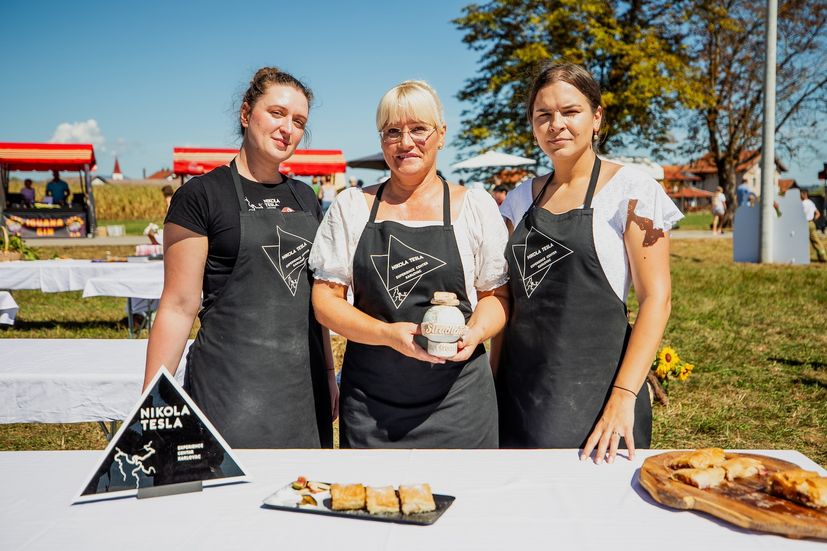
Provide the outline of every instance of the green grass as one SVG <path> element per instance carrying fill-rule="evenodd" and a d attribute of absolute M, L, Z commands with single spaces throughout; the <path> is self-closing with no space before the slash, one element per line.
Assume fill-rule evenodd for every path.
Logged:
<path fill-rule="evenodd" d="M 125 231 L 126 235 L 137 235 L 135 236 L 143 235 L 143 231 L 150 222 L 157 224 L 160 228 L 163 224 L 163 219 L 156 219 L 154 220 L 98 220 L 97 223 L 98 227 L 110 225 L 121 225 L 125 226 Z"/>
<path fill-rule="evenodd" d="M 822 323 L 827 300 L 827 265 L 777 266 L 733 264 L 731 242 L 719 240 L 674 240 L 672 244 L 673 310 L 663 343 L 673 346 L 684 360 L 695 364 L 695 370 L 686 383 L 673 383 L 669 388 L 670 406 L 654 405 L 653 448 L 682 448 L 708 446 L 755 449 L 797 449 L 822 465 L 827 465 L 827 334 Z M 124 338 L 126 334 L 124 306 L 122 299 L 81 299 L 77 293 L 43 295 L 37 292 L 14 292 L 21 309 L 16 328 L 0 333 L 0 338 Z M 96 424 L 60 425 L 23 425 L 0 425 L 0 450 L 21 449 L 102 449 L 105 443 Z M 343 341 L 335 341 L 337 366 L 341 363 Z M 79 249 L 86 257 L 100 255 L 100 250 Z M 630 299 L 630 310 L 636 309 L 634 297 Z M 111 254 L 121 254 L 115 247 Z"/>
<path fill-rule="evenodd" d="M 689 212 L 685 213 L 685 217 L 680 221 L 676 229 L 679 230 L 710 230 L 712 221 L 712 216 L 711 211 L 700 211 L 698 212 Z"/>

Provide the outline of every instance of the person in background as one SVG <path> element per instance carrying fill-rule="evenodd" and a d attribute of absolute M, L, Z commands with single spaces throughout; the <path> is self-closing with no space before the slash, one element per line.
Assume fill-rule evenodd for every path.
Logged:
<path fill-rule="evenodd" d="M 24 180 L 24 186 L 20 192 L 23 202 L 26 206 L 32 206 L 35 201 L 35 197 L 36 193 L 34 188 L 32 180 L 28 178 Z"/>
<path fill-rule="evenodd" d="M 813 202 L 809 197 L 808 191 L 804 189 L 800 189 L 800 196 L 805 216 L 808 226 L 810 243 L 815 250 L 817 255 L 817 261 L 821 263 L 827 262 L 827 254 L 817 234 L 816 221 L 820 218 L 821 214 L 818 210 Z"/>
<path fill-rule="evenodd" d="M 348 180 L 348 187 L 356 187 L 357 185 L 357 180 L 355 177 L 351 176 Z"/>
<path fill-rule="evenodd" d="M 712 225 L 712 233 L 718 235 L 723 235 L 723 221 L 726 210 L 726 197 L 723 188 L 719 186 L 717 189 L 716 193 L 712 200 L 712 212 L 713 216 Z"/>
<path fill-rule="evenodd" d="M 651 442 L 652 412 L 645 381 L 669 317 L 671 298 L 668 231 L 682 216 L 656 179 L 636 169 L 599 159 L 595 151 L 604 117 L 599 84 L 586 69 L 576 64 L 543 65 L 532 85 L 525 111 L 536 141 L 553 165 L 553 171 L 511 191 L 500 210 L 512 232 L 506 251 L 510 274 L 511 316 L 505 331 L 497 372 L 501 446 L 519 448 L 581 448 L 581 461 L 595 451 L 594 462 L 613 461 L 619 448 L 626 447 L 632 460 L 635 448 L 648 448 Z M 626 299 L 633 282 L 639 307 L 633 329 L 629 324 Z"/>
<path fill-rule="evenodd" d="M 509 191 L 509 186 L 501 184 L 495 187 L 492 191 L 492 195 L 497 203 L 498 207 L 502 205 L 506 198 Z"/>
<path fill-rule="evenodd" d="M 437 152 L 444 146 L 446 129 L 442 106 L 435 91 L 423 81 L 404 81 L 387 92 L 379 102 L 375 119 L 381 147 L 392 176 L 385 183 L 360 190 L 351 188 L 340 194 L 324 219 L 314 241 L 309 264 L 315 275 L 312 304 L 321 323 L 348 339 L 342 371 L 340 436 L 342 448 L 497 448 L 497 411 L 493 379 L 483 342 L 501 330 L 507 316 L 506 262 L 503 253 L 508 235 L 490 194 L 449 184 L 436 173 Z M 419 326 L 437 291 L 454 293 L 467 328 L 459 343 L 459 353 L 446 360 L 427 353 Z M 354 290 L 353 306 L 346 300 L 348 287 Z"/>
<path fill-rule="evenodd" d="M 321 202 L 320 196 L 321 182 L 319 176 L 312 176 L 310 186 L 319 203 Z"/>
<path fill-rule="evenodd" d="M 237 157 L 229 164 L 190 180 L 175 192 L 164 225 L 164 291 L 148 343 L 144 387 L 148 385 L 162 365 L 173 372 L 178 366 L 197 314 L 202 323 L 187 356 L 184 387 L 232 448 L 307 448 L 332 447 L 338 396 L 329 333 L 317 323 L 310 301 L 312 281 L 306 262 L 322 213 L 310 187 L 279 173 L 280 164 L 291 156 L 304 136 L 313 95 L 309 88 L 293 76 L 274 67 L 263 67 L 255 73 L 244 95 L 238 114 L 242 143 Z"/>
<path fill-rule="evenodd" d="M 53 172 L 53 179 L 46 186 L 45 193 L 47 197 L 52 197 L 52 204 L 59 204 L 64 205 L 66 204 L 66 200 L 70 192 L 69 185 L 59 177 L 59 171 L 55 170 Z"/>
<path fill-rule="evenodd" d="M 736 196 L 737 206 L 747 205 L 752 206 L 756 202 L 757 198 L 756 194 L 751 190 L 746 181 L 742 181 L 742 182 L 736 189 Z"/>
<path fill-rule="evenodd" d="M 358 179 L 356 183 L 356 187 L 360 189 L 362 189 L 364 185 L 364 181 L 362 179 Z"/>
<path fill-rule="evenodd" d="M 335 200 L 337 192 L 332 175 L 326 175 L 323 179 L 322 184 L 318 192 L 318 197 L 320 201 L 323 213 L 326 213 Z"/>

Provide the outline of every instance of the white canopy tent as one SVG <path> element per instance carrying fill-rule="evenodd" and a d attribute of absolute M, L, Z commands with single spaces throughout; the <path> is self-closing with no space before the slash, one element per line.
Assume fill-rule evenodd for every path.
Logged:
<path fill-rule="evenodd" d="M 498 167 L 519 166 L 536 164 L 535 160 L 527 158 L 495 151 L 488 151 L 484 153 L 451 165 L 452 169 L 473 169 L 491 167 Z"/>

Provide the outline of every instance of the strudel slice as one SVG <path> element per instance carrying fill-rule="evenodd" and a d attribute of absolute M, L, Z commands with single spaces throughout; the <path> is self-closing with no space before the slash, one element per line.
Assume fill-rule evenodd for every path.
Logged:
<path fill-rule="evenodd" d="M 366 499 L 367 509 L 371 514 L 398 513 L 400 508 L 396 492 L 392 486 L 387 486 L 383 487 L 367 487 L 366 492 Z"/>
<path fill-rule="evenodd" d="M 709 468 L 686 468 L 677 470 L 672 473 L 673 478 L 701 489 L 719 486 L 718 485 L 724 480 L 726 472 L 723 468 L 717 467 Z"/>
<path fill-rule="evenodd" d="M 785 471 L 780 471 L 772 475 L 769 480 L 769 492 L 774 495 L 788 499 L 809 507 L 818 508 L 827 508 L 827 478 L 819 476 L 817 472 L 800 469 L 793 469 Z"/>
<path fill-rule="evenodd" d="M 415 513 L 430 512 L 436 510 L 436 505 L 429 484 L 425 483 L 414 485 L 399 485 L 399 495 L 401 502 L 402 513 L 407 515 Z"/>
<path fill-rule="evenodd" d="M 706 448 L 683 454 L 673 459 L 669 466 L 672 468 L 691 468 L 702 469 L 710 467 L 719 467 L 726 459 L 724 450 L 719 448 Z"/>
<path fill-rule="evenodd" d="M 365 507 L 366 495 L 365 487 L 361 484 L 351 484 L 347 485 L 339 484 L 332 484 L 330 488 L 331 498 L 331 508 L 334 510 L 357 510 Z"/>
<path fill-rule="evenodd" d="M 747 478 L 759 474 L 765 474 L 766 470 L 764 466 L 759 460 L 751 458 L 739 457 L 724 461 L 720 466 L 725 469 L 727 480 L 732 481 L 738 478 Z"/>

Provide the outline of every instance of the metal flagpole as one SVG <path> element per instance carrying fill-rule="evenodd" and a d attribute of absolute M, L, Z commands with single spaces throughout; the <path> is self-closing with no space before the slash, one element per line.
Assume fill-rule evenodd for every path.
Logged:
<path fill-rule="evenodd" d="M 768 0 L 767 5 L 765 46 L 766 50 L 765 60 L 763 138 L 761 176 L 760 256 L 761 263 L 771 263 L 773 259 L 773 245 L 772 241 L 775 212 L 773 206 L 776 194 L 775 177 L 775 120 L 776 86 L 776 53 L 777 31 L 777 0 Z"/>

